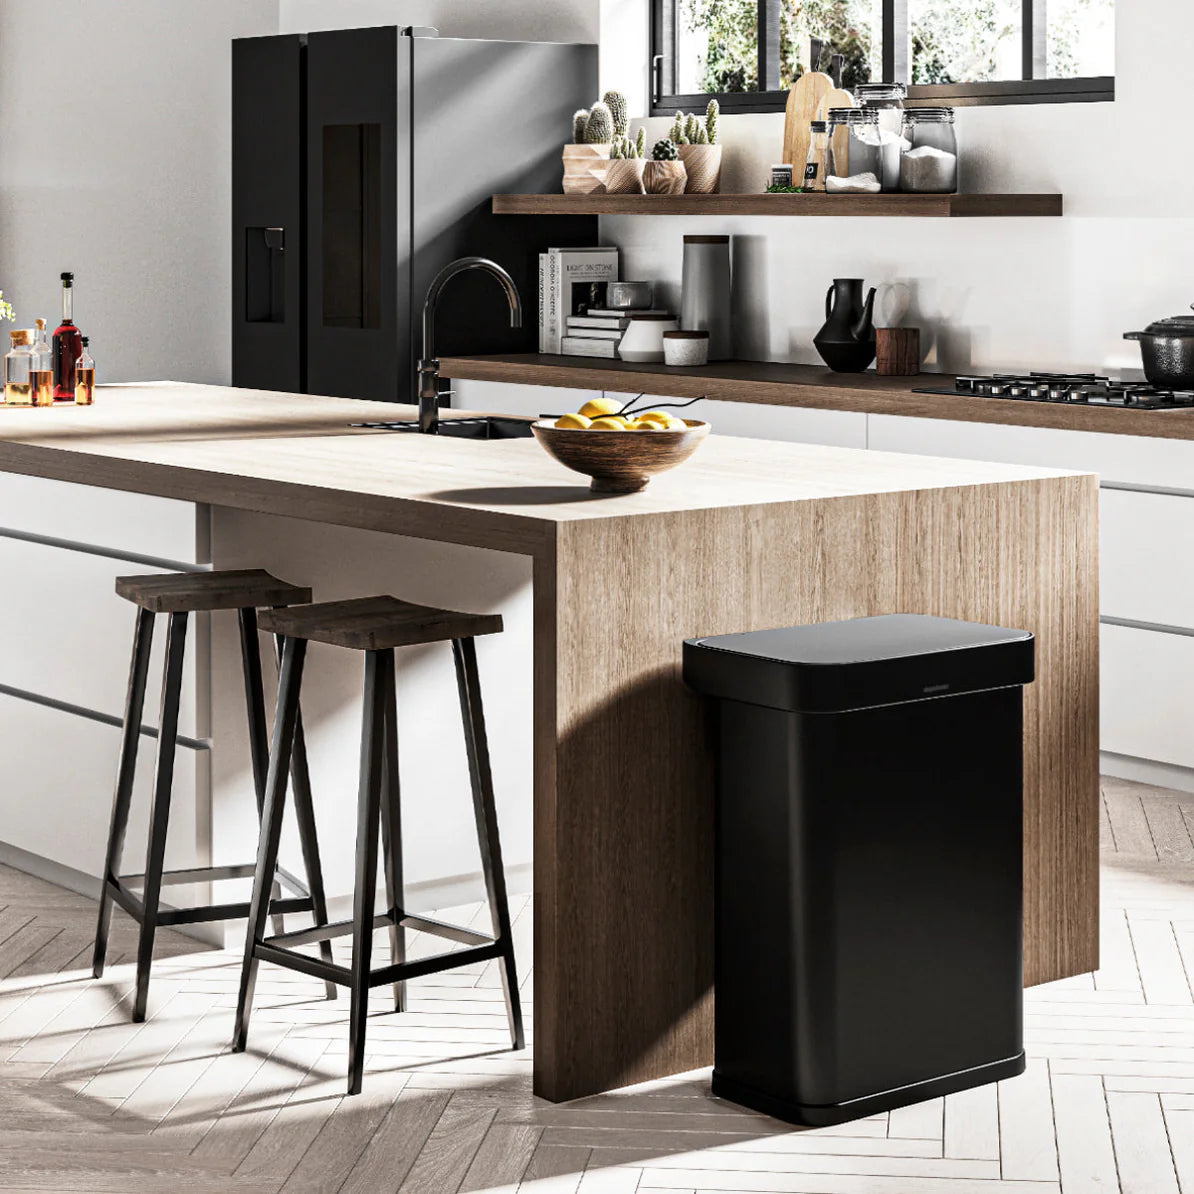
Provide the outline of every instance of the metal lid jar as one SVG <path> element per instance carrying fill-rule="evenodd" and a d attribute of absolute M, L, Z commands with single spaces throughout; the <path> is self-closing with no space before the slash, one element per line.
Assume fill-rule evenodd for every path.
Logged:
<path fill-rule="evenodd" d="M 900 187 L 904 192 L 927 194 L 953 194 L 958 190 L 958 153 L 954 109 L 946 107 L 928 107 L 908 110 L 904 114 L 902 147 L 900 161 Z"/>
<path fill-rule="evenodd" d="M 872 174 L 877 181 L 881 181 L 881 167 L 879 114 L 876 110 L 864 108 L 832 108 L 828 113 L 832 154 L 832 174 L 840 179 L 853 178 L 865 174 Z"/>
<path fill-rule="evenodd" d="M 899 190 L 899 162 L 903 128 L 904 104 L 908 88 L 902 83 L 875 82 L 860 84 L 855 89 L 855 95 L 863 109 L 877 112 L 880 135 L 881 163 L 880 181 L 884 192 Z"/>

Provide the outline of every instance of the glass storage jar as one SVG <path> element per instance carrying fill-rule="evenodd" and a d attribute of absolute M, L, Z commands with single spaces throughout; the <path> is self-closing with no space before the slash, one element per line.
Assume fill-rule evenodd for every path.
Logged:
<path fill-rule="evenodd" d="M 877 112 L 881 146 L 881 180 L 883 192 L 899 191 L 900 151 L 903 139 L 904 100 L 908 92 L 905 84 L 878 82 L 858 85 L 855 90 L 856 97 L 863 108 Z"/>
<path fill-rule="evenodd" d="M 912 109 L 904 112 L 903 141 L 900 163 L 900 184 L 903 191 L 911 193 L 952 194 L 958 190 L 958 151 L 954 120 L 954 109 L 946 107 Z"/>
<path fill-rule="evenodd" d="M 832 151 L 831 173 L 839 179 L 870 173 L 881 183 L 881 166 L 879 116 L 877 111 L 864 108 L 835 108 L 829 110 L 830 140 Z"/>

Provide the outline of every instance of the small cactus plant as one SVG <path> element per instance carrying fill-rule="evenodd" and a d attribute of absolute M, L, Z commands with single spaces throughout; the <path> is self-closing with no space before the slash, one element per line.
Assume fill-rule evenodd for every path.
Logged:
<path fill-rule="evenodd" d="M 686 119 L 684 133 L 686 143 L 696 144 L 697 131 L 699 126 L 697 118 L 694 114 L 689 114 Z"/>
<path fill-rule="evenodd" d="M 685 123 L 685 117 L 684 113 L 678 111 L 669 134 L 669 139 L 677 146 L 685 143 L 684 131 Z"/>
<path fill-rule="evenodd" d="M 706 109 L 705 126 L 708 144 L 716 144 L 718 123 L 720 108 L 717 99 L 710 99 Z"/>
<path fill-rule="evenodd" d="M 698 121 L 692 139 L 692 143 L 698 145 L 705 145 L 709 143 L 708 135 L 704 124 Z"/>
<path fill-rule="evenodd" d="M 618 91 L 610 90 L 604 94 L 601 101 L 610 111 L 612 123 L 613 140 L 621 140 L 628 135 L 628 103 L 624 94 Z"/>
<path fill-rule="evenodd" d="M 580 144 L 584 143 L 586 139 L 586 131 L 590 113 L 588 109 L 578 109 L 573 116 L 573 144 Z"/>
<path fill-rule="evenodd" d="M 604 103 L 598 102 L 591 108 L 586 124 L 584 142 L 591 144 L 605 144 L 613 141 L 613 122 L 610 110 Z"/>
<path fill-rule="evenodd" d="M 636 157 L 646 159 L 646 132 L 645 127 L 640 126 L 637 135 L 635 143 L 636 149 Z"/>
<path fill-rule="evenodd" d="M 674 141 L 668 137 L 656 142 L 651 153 L 654 161 L 675 161 L 678 157 L 678 150 Z"/>
<path fill-rule="evenodd" d="M 610 160 L 633 160 L 639 158 L 638 145 L 627 137 L 611 142 L 610 155 Z"/>

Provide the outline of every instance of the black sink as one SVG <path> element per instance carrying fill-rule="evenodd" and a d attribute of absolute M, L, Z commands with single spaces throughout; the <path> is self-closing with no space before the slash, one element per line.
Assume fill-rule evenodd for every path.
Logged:
<path fill-rule="evenodd" d="M 501 440 L 532 437 L 531 421 L 526 419 L 495 416 L 481 416 L 477 417 L 439 419 L 438 436 L 481 440 Z M 413 433 L 420 432 L 416 421 L 371 422 L 351 424 L 355 427 Z"/>

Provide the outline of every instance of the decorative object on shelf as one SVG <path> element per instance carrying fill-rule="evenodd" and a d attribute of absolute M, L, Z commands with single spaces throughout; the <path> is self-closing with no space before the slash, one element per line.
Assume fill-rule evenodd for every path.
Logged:
<path fill-rule="evenodd" d="M 654 301 L 654 286 L 652 282 L 636 281 L 618 281 L 609 283 L 606 289 L 606 298 L 605 305 L 608 310 L 630 312 L 637 310 L 650 310 Z"/>
<path fill-rule="evenodd" d="M 562 344 L 572 317 L 582 315 L 591 309 L 604 307 L 607 285 L 617 280 L 619 269 L 619 252 L 616 247 L 595 247 L 552 248 L 539 255 L 539 352 L 559 355 L 563 350 Z"/>
<path fill-rule="evenodd" d="M 10 331 L 11 347 L 4 360 L 4 404 L 11 406 L 32 406 L 34 402 L 34 390 L 31 378 L 33 360 L 31 351 L 29 331 L 24 328 Z"/>
<path fill-rule="evenodd" d="M 664 361 L 663 332 L 678 330 L 679 324 L 677 318 L 670 314 L 633 314 L 618 347 L 618 355 L 624 362 L 657 363 Z"/>
<path fill-rule="evenodd" d="M 810 124 L 816 119 L 826 96 L 835 89 L 833 80 L 827 75 L 814 70 L 807 70 L 795 81 L 789 93 L 786 106 L 782 160 L 799 171 L 807 159 L 810 140 Z"/>
<path fill-rule="evenodd" d="M 832 108 L 828 114 L 833 163 L 830 176 L 842 181 L 869 174 L 881 183 L 882 166 L 881 137 L 878 111 L 866 108 Z M 834 187 L 834 193 L 852 193 Z"/>
<path fill-rule="evenodd" d="M 1125 333 L 1124 339 L 1140 342 L 1144 370 L 1149 383 L 1160 389 L 1194 390 L 1194 316 L 1181 315 L 1164 319 L 1152 323 L 1142 332 Z"/>
<path fill-rule="evenodd" d="M 602 97 L 601 103 L 607 108 L 611 116 L 612 128 L 612 141 L 619 141 L 627 138 L 629 127 L 629 108 L 627 100 L 624 94 L 615 90 L 608 90 Z"/>
<path fill-rule="evenodd" d="M 873 82 L 858 85 L 857 97 L 865 110 L 877 112 L 878 118 L 880 159 L 879 176 L 884 192 L 897 192 L 900 188 L 900 158 L 903 145 L 904 103 L 907 93 L 907 86 L 902 83 Z"/>
<path fill-rule="evenodd" d="M 94 403 L 95 369 L 95 363 L 89 352 L 89 337 L 85 336 L 82 339 L 82 352 L 76 364 L 76 394 L 75 399 L 76 405 L 89 406 Z"/>
<path fill-rule="evenodd" d="M 829 135 L 829 125 L 826 121 L 816 120 L 810 124 L 811 141 L 804 170 L 803 189 L 806 193 L 826 192 L 826 180 L 831 171 L 831 157 Z"/>
<path fill-rule="evenodd" d="M 687 177 L 685 192 L 692 194 L 710 194 L 720 192 L 722 146 L 716 142 L 720 110 L 717 100 L 709 100 L 704 121 L 694 115 L 678 112 L 668 138 L 676 145 L 680 161 L 684 164 Z"/>
<path fill-rule="evenodd" d="M 835 279 L 826 294 L 826 322 L 814 338 L 813 343 L 826 364 L 834 371 L 851 373 L 864 371 L 874 361 L 876 353 L 876 339 L 873 317 L 876 289 L 872 287 L 864 303 L 862 296 L 863 279 Z"/>
<path fill-rule="evenodd" d="M 918 328 L 889 327 L 875 329 L 877 373 L 882 376 L 908 377 L 918 375 L 921 367 L 920 332 Z"/>
<path fill-rule="evenodd" d="M 649 194 L 683 194 L 686 188 L 687 172 L 683 162 L 679 161 L 678 147 L 669 138 L 656 142 L 652 152 L 652 159 L 645 164 L 643 179 L 645 192 Z"/>
<path fill-rule="evenodd" d="M 563 190 L 565 194 L 584 194 L 597 193 L 603 188 L 606 167 L 610 154 L 610 145 L 614 138 L 614 120 L 609 105 L 601 101 L 589 109 L 580 109 L 573 115 L 573 143 L 563 146 Z"/>
<path fill-rule="evenodd" d="M 611 111 L 603 102 L 597 102 L 591 108 L 586 122 L 584 139 L 587 144 L 610 144 L 614 139 L 614 125 Z"/>
<path fill-rule="evenodd" d="M 676 330 L 663 333 L 664 363 L 670 366 L 687 367 L 696 367 L 705 365 L 708 360 L 710 335 L 708 331 L 700 330 Z"/>
<path fill-rule="evenodd" d="M 591 478 L 590 488 L 593 493 L 626 494 L 645 489 L 653 475 L 672 469 L 689 458 L 709 434 L 710 424 L 697 420 L 682 420 L 684 428 L 633 429 L 620 427 L 612 418 L 600 429 L 558 428 L 550 420 L 541 420 L 531 425 L 535 438 L 550 455 L 565 467 Z"/>
<path fill-rule="evenodd" d="M 680 327 L 685 330 L 703 330 L 709 333 L 708 360 L 720 360 L 732 358 L 730 237 L 725 235 L 686 235 L 683 239 L 683 253 Z"/>
<path fill-rule="evenodd" d="M 954 121 L 954 108 L 943 107 L 907 110 L 903 116 L 903 136 L 900 161 L 900 189 L 906 193 L 947 194 L 956 193 L 958 186 L 958 149 Z"/>
<path fill-rule="evenodd" d="M 82 352 L 81 332 L 73 320 L 73 273 L 65 271 L 60 274 L 62 285 L 62 323 L 53 334 L 52 349 L 54 376 L 54 400 L 75 403 L 75 364 Z"/>
<path fill-rule="evenodd" d="M 863 194 L 876 195 L 880 193 L 882 189 L 879 179 L 875 174 L 867 172 L 858 175 L 843 177 L 832 175 L 826 180 L 826 194 Z"/>
<path fill-rule="evenodd" d="M 607 194 L 642 194 L 644 189 L 643 178 L 645 163 L 640 156 L 638 143 L 626 138 L 613 142 L 610 152 L 610 161 L 605 180 L 605 190 Z M 640 141 L 642 137 L 640 129 Z"/>

